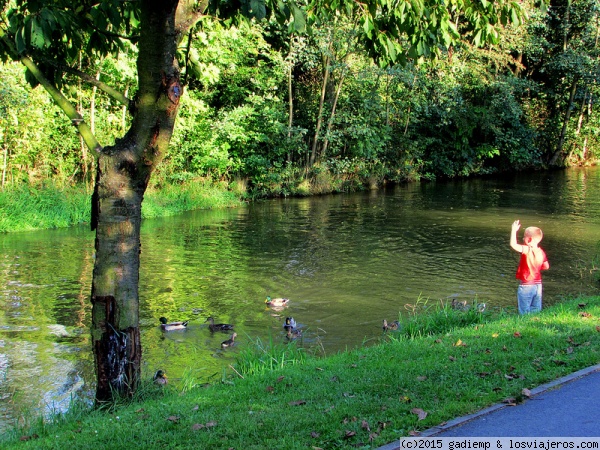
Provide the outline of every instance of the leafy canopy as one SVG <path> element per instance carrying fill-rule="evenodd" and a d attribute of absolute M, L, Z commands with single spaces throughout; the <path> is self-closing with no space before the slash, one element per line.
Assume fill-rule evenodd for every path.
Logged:
<path fill-rule="evenodd" d="M 504 0 L 366 0 L 359 2 L 352 0 L 232 0 L 226 1 L 211 0 L 196 3 L 186 12 L 191 15 L 201 12 L 223 18 L 237 20 L 241 17 L 260 19 L 273 15 L 282 24 L 287 24 L 289 32 L 303 32 L 331 20 L 340 13 L 356 21 L 360 32 L 360 38 L 372 56 L 382 65 L 394 64 L 427 57 L 435 57 L 461 38 L 468 38 L 477 46 L 498 42 L 500 28 L 510 23 L 519 25 L 526 14 L 518 1 Z M 140 23 L 140 2 L 124 2 L 120 0 L 105 0 L 100 2 L 57 0 L 50 2 L 39 0 L 0 2 L 5 18 L 0 28 L 0 55 L 4 60 L 27 55 L 43 66 L 44 62 L 57 64 L 74 63 L 83 54 L 91 58 L 124 51 L 124 38 L 135 43 Z M 58 74 L 54 81 L 60 83 Z"/>
<path fill-rule="evenodd" d="M 63 77 L 57 68 L 66 65 L 72 65 L 79 61 L 82 56 L 91 60 L 111 54 L 117 54 L 124 49 L 125 39 L 135 42 L 139 25 L 139 9 L 136 2 L 125 2 L 118 0 L 107 0 L 98 2 L 55 0 L 51 2 L 38 0 L 27 1 L 6 2 L 3 8 L 5 19 L 0 26 L 0 56 L 3 61 L 20 58 L 26 56 L 34 60 L 50 80 L 60 86 Z M 33 78 L 29 76 L 30 83 L 35 84 Z"/>

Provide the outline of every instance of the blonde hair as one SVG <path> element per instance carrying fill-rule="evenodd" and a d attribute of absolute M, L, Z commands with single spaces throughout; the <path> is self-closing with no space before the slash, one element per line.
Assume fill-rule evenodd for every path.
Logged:
<path fill-rule="evenodd" d="M 525 229 L 524 236 L 526 238 L 531 238 L 529 239 L 538 243 L 543 239 L 543 234 L 542 230 L 538 227 L 529 227 Z"/>

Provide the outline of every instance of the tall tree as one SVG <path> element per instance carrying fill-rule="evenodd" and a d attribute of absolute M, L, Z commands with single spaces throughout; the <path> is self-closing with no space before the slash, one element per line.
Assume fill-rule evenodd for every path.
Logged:
<path fill-rule="evenodd" d="M 507 0 L 456 0 L 445 2 L 434 0 L 368 0 L 364 2 L 315 0 L 302 9 L 293 1 L 275 0 L 245 0 L 241 2 L 223 2 L 215 0 L 146 0 L 141 2 L 66 0 L 2 0 L 0 4 L 3 19 L 0 25 L 0 56 L 20 61 L 27 67 L 27 76 L 31 83 L 42 85 L 71 121 L 97 159 L 96 183 L 92 203 L 92 227 L 96 232 L 96 253 L 92 284 L 92 339 L 97 375 L 96 400 L 100 402 L 111 400 L 114 394 L 131 395 L 139 383 L 142 350 L 140 342 L 138 285 L 141 246 L 140 241 L 141 203 L 151 174 L 167 148 L 172 135 L 183 87 L 177 49 L 204 13 L 230 18 L 237 12 L 260 18 L 272 13 L 293 29 L 304 29 L 305 15 L 324 18 L 343 13 L 358 17 L 363 33 L 361 38 L 371 53 L 382 65 L 438 54 L 461 37 L 456 23 L 477 44 L 497 40 L 498 28 L 509 22 L 521 22 L 522 12 L 519 3 Z M 69 79 L 64 77 L 65 72 L 80 77 L 128 107 L 132 120 L 127 132 L 112 145 L 104 146 L 97 140 L 89 125 L 61 90 Z M 95 57 L 122 52 L 124 39 L 137 45 L 137 93 L 129 99 L 84 70 L 80 57 L 92 61 Z"/>
<path fill-rule="evenodd" d="M 2 53 L 20 61 L 28 68 L 27 75 L 32 84 L 41 84 L 66 114 L 97 158 L 96 184 L 92 202 L 92 229 L 96 231 L 96 257 L 93 272 L 91 300 L 92 304 L 92 342 L 98 381 L 96 395 L 98 402 L 110 400 L 114 393 L 128 395 L 135 391 L 139 379 L 142 351 L 140 342 L 138 289 L 140 242 L 141 204 L 152 171 L 167 147 L 171 136 L 182 90 L 177 54 L 178 44 L 201 15 L 206 6 L 191 2 L 162 0 L 138 3 L 114 1 L 92 3 L 63 1 L 49 3 L 35 1 L 10 3 L 2 29 Z M 60 92 L 66 72 L 78 75 L 128 106 L 132 116 L 131 126 L 123 137 L 110 146 L 102 146 L 96 139 L 90 127 L 69 100 Z M 131 101 L 90 75 L 73 70 L 82 54 L 88 59 L 120 51 L 125 37 L 138 45 L 138 91 Z"/>
<path fill-rule="evenodd" d="M 540 97 L 546 105 L 537 112 L 543 119 L 544 124 L 540 139 L 549 166 L 564 166 L 570 152 L 567 143 L 573 140 L 578 126 L 575 120 L 577 104 L 583 105 L 584 111 L 591 95 L 595 93 L 600 67 L 598 40 L 599 33 L 600 5 L 596 0 L 550 0 L 548 13 L 542 16 L 535 16 L 530 23 L 529 41 L 524 52 L 524 63 L 530 77 L 541 85 Z"/>

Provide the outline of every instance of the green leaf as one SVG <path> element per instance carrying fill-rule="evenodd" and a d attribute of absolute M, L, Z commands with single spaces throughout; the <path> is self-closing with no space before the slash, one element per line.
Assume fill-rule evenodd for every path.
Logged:
<path fill-rule="evenodd" d="M 443 32 L 443 33 L 447 34 L 448 32 L 448 20 L 444 19 L 440 21 L 440 28 Z"/>
<path fill-rule="evenodd" d="M 479 29 L 476 34 L 473 40 L 475 46 L 479 47 L 481 45 L 482 31 L 483 30 Z"/>
<path fill-rule="evenodd" d="M 397 53 L 395 44 L 392 40 L 388 39 L 387 42 L 387 51 L 391 62 L 395 62 L 397 57 Z"/>
<path fill-rule="evenodd" d="M 369 16 L 366 16 L 364 20 L 363 27 L 363 29 L 365 34 L 368 38 L 372 38 L 373 23 L 370 20 Z"/>
<path fill-rule="evenodd" d="M 514 8 L 515 7 L 511 8 L 511 17 L 512 23 L 516 25 L 520 24 L 520 19 L 516 9 Z"/>
<path fill-rule="evenodd" d="M 295 30 L 299 32 L 303 32 L 306 28 L 306 17 L 304 11 L 296 6 L 294 3 L 292 6 L 292 13 L 294 20 L 294 26 Z"/>
<path fill-rule="evenodd" d="M 259 19 L 262 19 L 266 17 L 266 6 L 264 0 L 250 0 L 250 12 L 249 10 L 250 15 Z"/>
<path fill-rule="evenodd" d="M 424 15 L 424 12 L 425 6 L 422 0 L 411 0 L 411 6 L 414 12 L 414 15 L 419 18 Z"/>
<path fill-rule="evenodd" d="M 30 22 L 30 44 L 34 47 L 41 49 L 44 48 L 46 40 L 43 30 L 38 21 L 37 17 L 34 17 Z"/>
<path fill-rule="evenodd" d="M 25 53 L 27 47 L 26 44 L 25 34 L 25 30 L 26 29 L 22 28 L 16 33 L 15 39 L 16 49 L 19 55 Z"/>
<path fill-rule="evenodd" d="M 455 39 L 459 37 L 459 34 L 455 24 L 452 21 L 448 21 L 448 27 L 452 35 L 452 38 Z"/>
<path fill-rule="evenodd" d="M 280 0 L 277 4 L 279 15 L 285 17 L 286 21 L 290 16 L 290 10 L 287 4 L 281 1 Z"/>
<path fill-rule="evenodd" d="M 47 8 L 45 8 L 40 12 L 41 24 L 46 34 L 50 34 L 51 32 L 56 30 L 56 20 L 52 11 Z"/>
<path fill-rule="evenodd" d="M 405 11 L 406 3 L 405 1 L 401 2 L 399 8 L 397 8 L 397 11 L 396 16 L 399 17 L 400 21 L 403 23 L 406 17 Z"/>

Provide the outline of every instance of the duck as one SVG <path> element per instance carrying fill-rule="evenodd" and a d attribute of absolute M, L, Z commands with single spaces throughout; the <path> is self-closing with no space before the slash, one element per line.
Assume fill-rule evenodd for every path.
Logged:
<path fill-rule="evenodd" d="M 265 302 L 267 306 L 282 307 L 287 305 L 290 299 L 286 298 L 272 298 L 269 296 L 267 296 Z"/>
<path fill-rule="evenodd" d="M 287 329 L 286 335 L 287 339 L 292 340 L 296 339 L 301 336 L 302 336 L 302 332 L 301 329 Z"/>
<path fill-rule="evenodd" d="M 209 330 L 212 332 L 219 331 L 224 331 L 233 330 L 233 326 L 232 324 L 220 323 L 215 324 L 214 322 L 214 318 L 212 316 L 207 318 L 206 322 L 210 322 L 209 326 Z"/>
<path fill-rule="evenodd" d="M 295 329 L 297 325 L 295 319 L 292 317 L 286 317 L 283 327 L 286 331 L 290 331 Z"/>
<path fill-rule="evenodd" d="M 169 323 L 167 319 L 164 317 L 160 317 L 159 319 L 161 328 L 163 331 L 167 331 L 182 330 L 187 328 L 188 322 L 189 321 L 185 321 L 173 322 Z"/>
<path fill-rule="evenodd" d="M 230 339 L 228 339 L 222 342 L 221 345 L 222 348 L 232 347 L 233 346 L 235 342 L 235 338 L 237 337 L 237 333 L 234 332 L 231 336 Z"/>
<path fill-rule="evenodd" d="M 163 386 L 168 384 L 168 380 L 166 375 L 163 370 L 156 370 L 158 371 L 154 374 L 153 379 L 154 383 L 158 385 L 163 385 Z"/>
<path fill-rule="evenodd" d="M 399 321 L 395 321 L 390 323 L 388 323 L 386 319 L 383 319 L 383 325 L 382 327 L 384 332 L 390 330 L 398 330 L 400 326 Z"/>
<path fill-rule="evenodd" d="M 451 307 L 455 310 L 466 311 L 470 308 L 466 300 L 459 301 L 455 299 L 453 299 L 451 303 Z"/>

